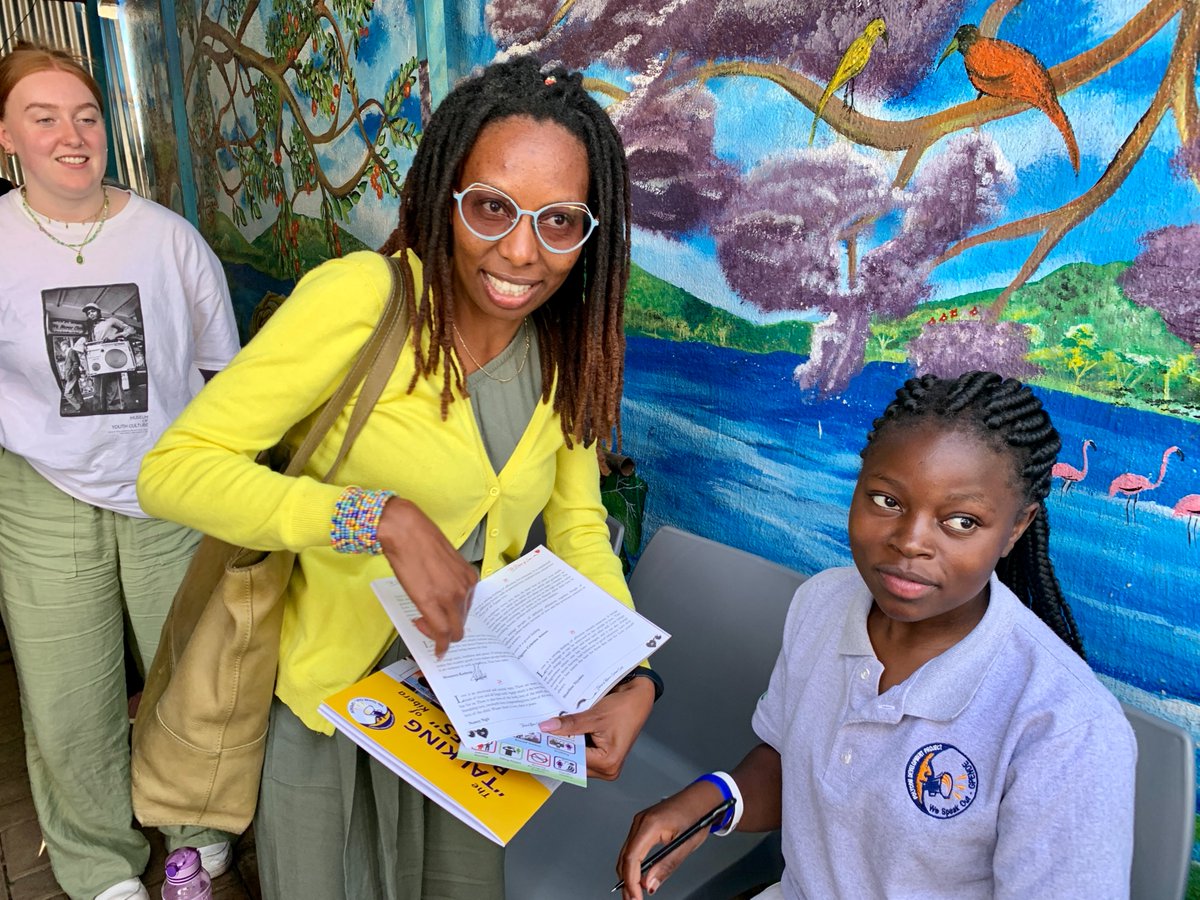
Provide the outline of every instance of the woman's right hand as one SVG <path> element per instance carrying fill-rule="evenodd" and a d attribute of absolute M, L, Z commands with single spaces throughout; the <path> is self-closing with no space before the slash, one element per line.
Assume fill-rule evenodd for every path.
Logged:
<path fill-rule="evenodd" d="M 652 894 L 708 836 L 710 830 L 705 828 L 666 856 L 643 875 L 640 871 L 641 862 L 656 847 L 667 843 L 694 823 L 721 801 L 722 795 L 716 787 L 705 782 L 698 782 L 639 813 L 635 816 L 617 862 L 617 875 L 624 880 L 622 900 L 642 900 L 643 889 Z"/>
<path fill-rule="evenodd" d="M 399 582 L 422 615 L 414 623 L 420 632 L 434 642 L 436 655 L 442 657 L 451 642 L 460 640 L 478 574 L 475 568 L 465 561 L 436 525 L 413 502 L 392 496 L 385 505 L 377 527 L 377 538 Z"/>

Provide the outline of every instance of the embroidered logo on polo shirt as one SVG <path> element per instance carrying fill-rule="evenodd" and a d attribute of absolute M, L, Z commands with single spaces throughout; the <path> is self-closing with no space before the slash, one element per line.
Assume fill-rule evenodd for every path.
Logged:
<path fill-rule="evenodd" d="M 922 747 L 911 756 L 906 768 L 906 784 L 911 798 L 918 808 L 928 815 L 940 819 L 952 818 L 962 812 L 974 801 L 978 788 L 977 770 L 971 760 L 956 747 L 942 743 L 932 743 Z"/>

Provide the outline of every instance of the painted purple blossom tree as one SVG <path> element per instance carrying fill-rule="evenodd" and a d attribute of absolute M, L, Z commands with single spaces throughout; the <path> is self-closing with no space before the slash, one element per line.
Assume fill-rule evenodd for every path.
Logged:
<path fill-rule="evenodd" d="M 999 321 L 1014 291 L 1029 279 L 1061 239 L 1111 197 L 1146 151 L 1150 138 L 1169 112 L 1183 147 L 1194 147 L 1200 133 L 1195 81 L 1200 42 L 1200 6 L 1183 0 L 1153 0 L 1098 44 L 1048 70 L 1059 96 L 1088 82 L 1117 65 L 1178 18 L 1170 61 L 1148 107 L 1096 182 L 1061 207 L 1012 221 L 1002 221 L 1011 174 L 996 144 L 972 130 L 1030 109 L 1025 103 L 984 96 L 922 117 L 896 121 L 867 115 L 833 95 L 820 118 L 845 140 L 830 150 L 801 148 L 742 173 L 717 156 L 713 144 L 716 107 L 710 88 L 717 78 L 756 78 L 771 81 L 813 111 L 848 45 L 874 16 L 892 24 L 919 21 L 921 28 L 890 28 L 887 48 L 878 45 L 854 84 L 854 97 L 886 102 L 904 96 L 927 74 L 967 9 L 966 0 L 876 0 L 867 13 L 859 0 L 833 0 L 821 5 L 782 2 L 750 4 L 723 0 L 491 0 L 485 12 L 492 36 L 504 52 L 534 52 L 577 69 L 599 64 L 633 74 L 634 91 L 594 78 L 588 86 L 614 100 L 611 112 L 628 146 L 637 225 L 677 238 L 706 229 L 716 241 L 718 262 L 738 295 L 762 310 L 819 309 L 827 316 L 814 334 L 811 358 L 796 374 L 801 385 L 837 392 L 861 369 L 871 322 L 900 318 L 930 296 L 929 277 L 936 267 L 981 244 L 1038 236 L 1032 251 L 984 318 L 971 324 L 972 363 L 1027 376 L 1026 341 L 1021 329 Z M 922 370 L 946 371 L 962 357 L 966 335 L 934 328 L 909 347 Z M 981 36 L 993 36 L 1020 0 L 995 0 L 978 23 Z M 871 148 L 899 154 L 892 172 L 856 148 Z M 926 152 L 949 136 L 953 139 L 927 160 Z"/>
<path fill-rule="evenodd" d="M 764 163 L 745 177 L 713 224 L 719 263 L 745 299 L 763 310 L 819 309 L 828 316 L 814 331 L 810 359 L 795 372 L 800 386 L 830 393 L 841 390 L 861 368 L 872 316 L 894 319 L 908 314 L 930 295 L 928 275 L 937 256 L 996 211 L 1013 177 L 993 141 L 981 134 L 960 136 L 906 188 L 895 188 L 881 164 L 843 144 Z M 901 224 L 892 238 L 870 247 L 872 225 L 894 210 L 902 213 Z"/>
<path fill-rule="evenodd" d="M 1132 265 L 1120 278 L 1121 287 L 1129 298 L 1140 304 L 1157 310 L 1171 332 L 1189 344 L 1200 354 L 1200 295 L 1196 292 L 1200 281 L 1200 225 L 1166 227 L 1146 234 L 1141 240 L 1142 250 Z"/>

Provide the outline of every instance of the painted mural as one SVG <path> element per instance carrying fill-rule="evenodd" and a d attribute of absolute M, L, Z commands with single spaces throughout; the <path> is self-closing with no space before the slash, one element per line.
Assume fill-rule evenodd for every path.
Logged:
<path fill-rule="evenodd" d="M 415 14 L 408 3 L 338 0 L 327 3 L 211 0 L 181 11 L 183 72 L 202 229 L 226 264 L 244 337 L 249 331 L 252 312 L 265 293 L 286 294 L 304 271 L 323 259 L 380 243 L 395 224 L 399 189 L 420 133 L 422 98 L 428 109 L 428 93 L 416 55 Z"/>
<path fill-rule="evenodd" d="M 1050 506 L 1054 557 L 1096 669 L 1118 696 L 1200 733 L 1200 259 L 1200 114 L 1196 99 L 1200 6 L 1183 0 L 871 0 L 737 3 L 707 0 L 464 0 L 452 8 L 438 52 L 454 76 L 503 54 L 531 51 L 584 70 L 626 140 L 634 185 L 635 267 L 629 298 L 624 444 L 650 486 L 645 533 L 671 523 L 809 571 L 848 562 L 844 520 L 869 420 L 908 374 L 988 367 L 1036 384 L 1065 439 Z M 395 222 L 396 198 L 430 93 L 412 8 L 398 2 L 261 3 L 228 0 L 197 5 L 183 33 L 185 76 L 203 227 L 228 265 L 242 322 L 265 292 L 285 293 L 303 270 L 327 256 L 381 243 Z"/>
<path fill-rule="evenodd" d="M 846 563 L 845 518 L 869 421 L 908 374 L 991 368 L 1038 384 L 1065 440 L 1050 506 L 1056 564 L 1083 631 L 1091 662 L 1118 696 L 1200 733 L 1200 473 L 1200 364 L 1197 72 L 1200 8 L 1186 2 L 899 0 L 751 4 L 690 0 L 669 4 L 618 0 L 491 0 L 484 16 L 499 53 L 532 51 L 587 70 L 626 140 L 634 183 L 638 274 L 630 300 L 624 439 L 650 485 L 647 532 L 669 522 L 809 571 Z"/>

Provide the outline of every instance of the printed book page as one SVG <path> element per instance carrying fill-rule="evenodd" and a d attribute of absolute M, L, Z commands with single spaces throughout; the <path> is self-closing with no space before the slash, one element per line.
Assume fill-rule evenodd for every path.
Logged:
<path fill-rule="evenodd" d="M 583 735 L 562 736 L 542 733 L 541 731 L 487 742 L 477 749 L 460 743 L 457 754 L 458 759 L 488 763 L 493 766 L 512 769 L 559 780 L 582 787 L 587 785 L 585 740 Z M 405 659 L 387 668 L 389 674 L 414 693 L 442 709 L 441 705 L 423 672 L 412 659 Z"/>
<path fill-rule="evenodd" d="M 405 682 L 418 668 L 410 658 L 380 670 L 328 698 L 318 709 L 335 727 L 413 787 L 490 840 L 504 846 L 549 797 L 560 782 L 497 765 L 461 759 L 458 755 L 459 736 L 443 710 Z"/>
<path fill-rule="evenodd" d="M 541 545 L 477 584 L 461 641 L 454 643 L 439 661 L 434 654 L 434 645 L 411 622 L 420 615 L 395 578 L 377 580 L 371 585 L 467 745 L 474 748 L 512 736 L 539 732 L 538 723 L 556 716 L 588 709 L 628 672 L 669 639 L 670 635 L 608 594 Z"/>

